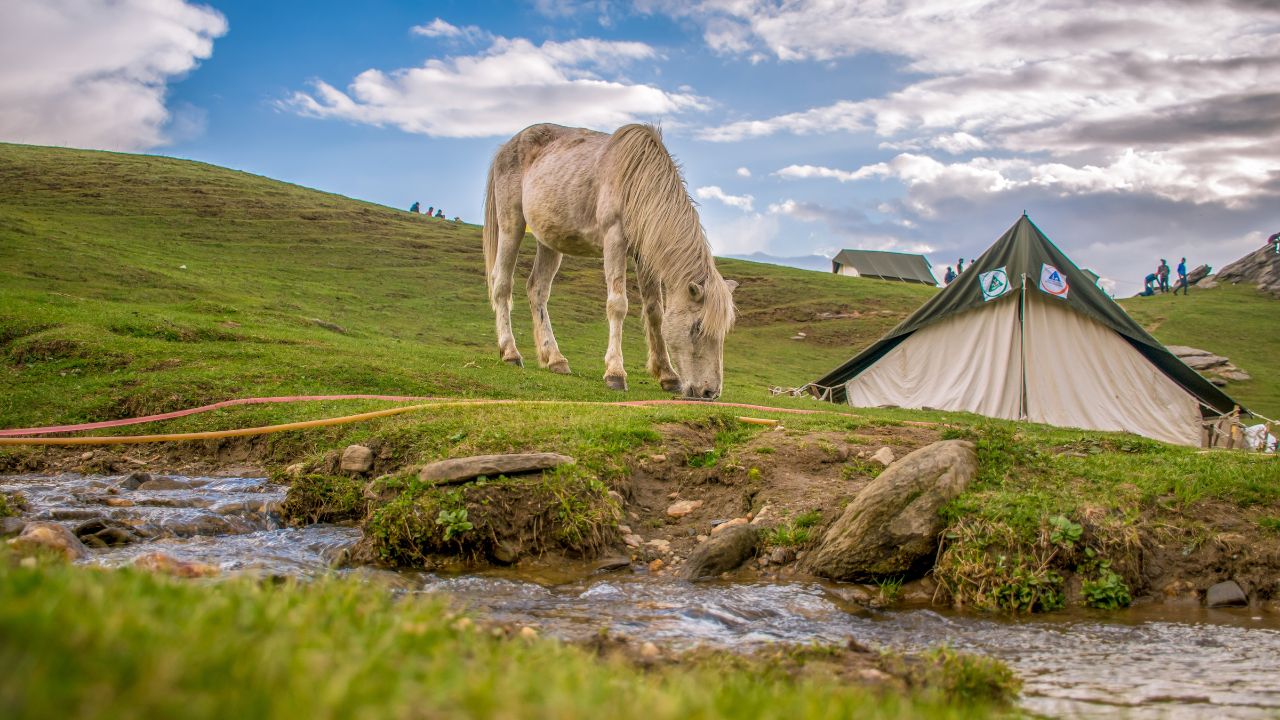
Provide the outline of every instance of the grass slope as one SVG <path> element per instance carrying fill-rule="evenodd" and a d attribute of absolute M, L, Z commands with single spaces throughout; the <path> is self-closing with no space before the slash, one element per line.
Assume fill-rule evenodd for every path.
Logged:
<path fill-rule="evenodd" d="M 532 367 L 523 371 L 498 363 L 485 287 L 479 227 L 436 220 L 221 168 L 166 158 L 0 144 L 0 354 L 0 426 L 81 421 L 164 411 L 235 396 L 316 393 L 370 393 L 616 399 L 600 382 L 607 331 L 600 261 L 567 258 L 552 295 L 551 310 L 559 341 L 576 374 L 565 378 Z M 868 343 L 929 296 L 930 290 L 902 284 L 844 278 L 741 261 L 721 261 L 722 273 L 739 281 L 740 321 L 726 348 L 726 399 L 761 400 L 767 385 L 800 385 L 822 373 Z M 635 286 L 624 344 L 634 399 L 665 396 L 644 371 L 645 353 Z M 516 334 L 528 362 L 536 366 L 524 293 L 516 291 Z M 820 321 L 818 313 L 854 311 L 863 317 Z M 520 277 L 528 272 L 534 243 L 529 239 L 521 258 Z M 810 335 L 804 342 L 787 339 L 801 329 Z"/>

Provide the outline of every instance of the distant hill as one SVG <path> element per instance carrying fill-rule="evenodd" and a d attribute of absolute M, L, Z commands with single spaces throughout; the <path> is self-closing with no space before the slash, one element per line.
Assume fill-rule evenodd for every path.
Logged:
<path fill-rule="evenodd" d="M 814 271 L 831 273 L 831 259 L 817 254 L 804 256 L 784 257 L 775 256 L 760 252 L 756 252 L 746 255 L 731 255 L 725 256 L 728 258 Z"/>

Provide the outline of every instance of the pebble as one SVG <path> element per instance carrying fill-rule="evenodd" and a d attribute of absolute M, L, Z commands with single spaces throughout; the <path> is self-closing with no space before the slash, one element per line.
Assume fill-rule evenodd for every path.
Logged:
<path fill-rule="evenodd" d="M 618 529 L 623 535 L 627 535 L 632 534 L 632 529 L 627 525 L 619 525 Z"/>
<path fill-rule="evenodd" d="M 634 534 L 627 534 L 622 537 L 624 543 L 629 547 L 638 547 L 643 543 L 643 539 L 641 536 Z"/>
<path fill-rule="evenodd" d="M 664 554 L 669 553 L 671 550 L 669 541 L 662 539 L 651 539 L 644 544 Z"/>
<path fill-rule="evenodd" d="M 876 453 L 872 455 L 871 460 L 879 463 L 886 467 L 894 462 L 896 457 L 892 449 L 886 446 L 879 449 Z"/>
<path fill-rule="evenodd" d="M 666 514 L 670 517 L 678 519 L 686 516 L 704 505 L 702 500 L 683 500 L 675 503 L 666 509 Z"/>
<path fill-rule="evenodd" d="M 749 520 L 744 517 L 738 517 L 719 524 L 712 528 L 711 535 L 714 536 L 718 534 L 727 528 L 749 524 Z"/>
<path fill-rule="evenodd" d="M 654 643 L 650 642 L 646 642 L 641 646 L 640 653 L 641 657 L 647 660 L 653 660 L 660 657 L 660 651 Z"/>
<path fill-rule="evenodd" d="M 655 463 L 662 463 L 666 462 L 667 458 L 666 454 L 655 454 L 650 457 L 651 461 Z"/>
<path fill-rule="evenodd" d="M 537 639 L 538 633 L 535 629 L 529 626 L 523 626 L 519 632 L 520 637 L 525 640 L 530 641 Z"/>
<path fill-rule="evenodd" d="M 664 567 L 665 563 L 661 558 L 659 558 L 652 561 L 648 564 L 648 568 L 650 573 L 656 573 Z"/>

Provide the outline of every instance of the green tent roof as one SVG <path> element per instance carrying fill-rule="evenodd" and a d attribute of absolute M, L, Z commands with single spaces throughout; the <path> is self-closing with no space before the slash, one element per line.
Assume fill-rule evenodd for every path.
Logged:
<path fill-rule="evenodd" d="M 845 384 L 873 364 L 917 330 L 956 314 L 982 306 L 988 301 L 1020 289 L 1025 281 L 1028 292 L 1047 292 L 1067 288 L 1061 299 L 1073 309 L 1105 325 L 1121 335 L 1139 352 L 1203 405 L 1222 413 L 1230 413 L 1237 404 L 1230 397 L 1176 357 L 1138 324 L 1050 241 L 1025 214 L 953 282 L 865 350 L 812 384 L 821 388 L 831 388 L 831 401 L 845 401 Z M 1050 277 L 1055 269 L 1058 277 Z"/>

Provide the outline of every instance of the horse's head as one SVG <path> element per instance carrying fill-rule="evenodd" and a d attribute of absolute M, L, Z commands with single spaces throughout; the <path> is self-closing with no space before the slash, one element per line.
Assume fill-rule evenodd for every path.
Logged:
<path fill-rule="evenodd" d="M 711 400 L 721 395 L 723 376 L 723 348 L 725 336 L 734 323 L 733 289 L 738 285 L 735 281 L 727 281 L 713 270 L 705 279 L 689 283 L 684 287 L 670 287 L 664 299 L 664 312 L 662 335 L 669 354 L 681 381 L 682 394 L 688 398 Z"/>

